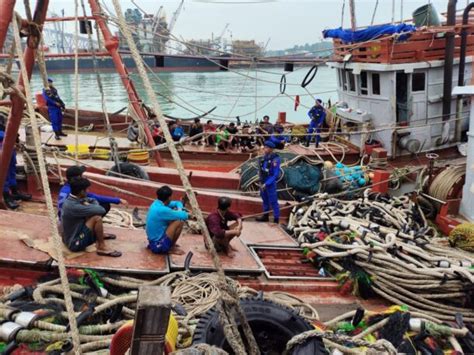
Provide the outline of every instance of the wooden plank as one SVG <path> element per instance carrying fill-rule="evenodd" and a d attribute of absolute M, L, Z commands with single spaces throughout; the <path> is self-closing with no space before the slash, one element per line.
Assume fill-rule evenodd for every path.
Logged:
<path fill-rule="evenodd" d="M 165 349 L 165 336 L 167 331 L 171 310 L 171 291 L 170 287 L 162 286 L 140 286 L 138 295 L 134 325 L 131 350 L 131 355 L 144 355 L 163 354 Z"/>

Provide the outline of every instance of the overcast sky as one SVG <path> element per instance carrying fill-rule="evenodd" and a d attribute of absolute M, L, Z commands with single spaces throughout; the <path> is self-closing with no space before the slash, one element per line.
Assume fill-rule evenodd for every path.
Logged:
<path fill-rule="evenodd" d="M 258 42 L 268 43 L 268 49 L 283 49 L 298 44 L 312 43 L 321 40 L 321 31 L 327 28 L 333 28 L 341 26 L 341 17 L 343 0 L 265 0 L 261 3 L 244 3 L 250 1 L 255 2 L 259 0 L 185 0 L 184 7 L 173 31 L 176 36 L 182 36 L 185 40 L 210 38 L 212 33 L 216 36 L 220 34 L 228 22 L 229 28 L 225 36 L 229 39 L 254 39 Z M 154 13 L 163 5 L 169 21 L 180 2 L 179 0 L 134 0 L 138 5 L 148 12 Z M 370 24 L 376 0 L 356 0 L 356 9 L 357 25 L 362 26 Z M 427 4 L 430 0 L 395 0 L 395 18 L 399 21 L 403 2 L 403 15 L 405 19 L 410 18 L 413 11 L 420 6 Z M 392 0 L 379 0 L 378 8 L 375 17 L 375 23 L 390 22 L 392 17 Z M 74 16 L 74 0 L 50 0 L 50 9 L 58 13 L 64 8 L 66 16 Z M 446 12 L 448 0 L 431 0 L 439 12 Z M 127 8 L 136 8 L 130 0 L 120 0 L 124 11 Z M 347 0 L 345 9 L 344 26 L 350 26 L 349 18 Z M 470 1 L 458 0 L 458 9 L 462 8 Z M 17 10 L 23 13 L 23 1 L 17 1 Z M 113 10 L 112 0 L 103 0 L 109 9 Z M 84 0 L 87 6 L 88 2 Z"/>

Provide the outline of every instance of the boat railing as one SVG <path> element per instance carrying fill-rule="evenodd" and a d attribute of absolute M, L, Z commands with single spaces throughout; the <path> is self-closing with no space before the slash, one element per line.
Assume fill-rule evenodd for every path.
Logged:
<path fill-rule="evenodd" d="M 403 41 L 399 40 L 400 34 L 396 35 L 387 35 L 374 40 L 357 43 L 344 43 L 339 39 L 333 39 L 334 49 L 334 60 L 338 62 L 348 61 L 355 62 L 390 64 L 398 64 L 438 60 L 444 60 L 445 50 L 445 34 L 451 31 L 455 33 L 455 49 L 454 58 L 460 58 L 461 32 L 463 27 L 460 23 L 453 26 L 443 26 L 426 28 L 410 33 L 408 39 Z M 467 32 L 467 46 L 466 55 L 474 55 L 474 24 L 469 24 L 464 27 Z"/>

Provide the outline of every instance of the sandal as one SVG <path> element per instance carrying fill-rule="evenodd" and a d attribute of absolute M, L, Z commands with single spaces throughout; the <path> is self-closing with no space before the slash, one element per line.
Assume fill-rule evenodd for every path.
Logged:
<path fill-rule="evenodd" d="M 112 251 L 96 251 L 97 254 L 101 256 L 115 257 L 119 257 L 123 255 L 122 254 L 120 251 L 114 250 Z"/>

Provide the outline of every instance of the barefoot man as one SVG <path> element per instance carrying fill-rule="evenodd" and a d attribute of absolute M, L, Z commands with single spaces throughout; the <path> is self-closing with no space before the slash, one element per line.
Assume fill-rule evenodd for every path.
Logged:
<path fill-rule="evenodd" d="M 181 234 L 185 222 L 189 217 L 189 213 L 184 210 L 185 207 L 181 201 L 171 201 L 173 190 L 168 186 L 163 186 L 156 190 L 157 198 L 151 205 L 148 212 L 146 226 L 146 232 L 148 239 L 148 247 L 154 254 L 165 254 L 169 253 L 176 254 L 184 254 L 179 249 L 172 250 Z"/>
<path fill-rule="evenodd" d="M 105 213 L 105 209 L 99 205 L 98 201 L 87 196 L 87 190 L 91 184 L 88 179 L 82 177 L 78 177 L 70 180 L 70 193 L 62 205 L 62 217 L 61 222 L 63 241 L 70 251 L 76 252 L 83 251 L 90 245 L 96 243 L 97 249 L 97 254 L 102 256 L 117 257 L 122 256 L 121 252 L 108 248 L 105 242 L 106 239 L 116 239 L 116 236 L 111 234 L 107 235 L 104 233 L 102 217 Z"/>
<path fill-rule="evenodd" d="M 233 257 L 235 249 L 230 245 L 232 239 L 241 235 L 242 229 L 242 216 L 238 213 L 230 211 L 232 200 L 228 197 L 220 197 L 218 200 L 218 207 L 216 212 L 210 214 L 206 219 L 206 223 L 217 252 L 224 252 L 228 257 Z M 235 222 L 229 225 L 229 221 L 233 221 Z"/>

